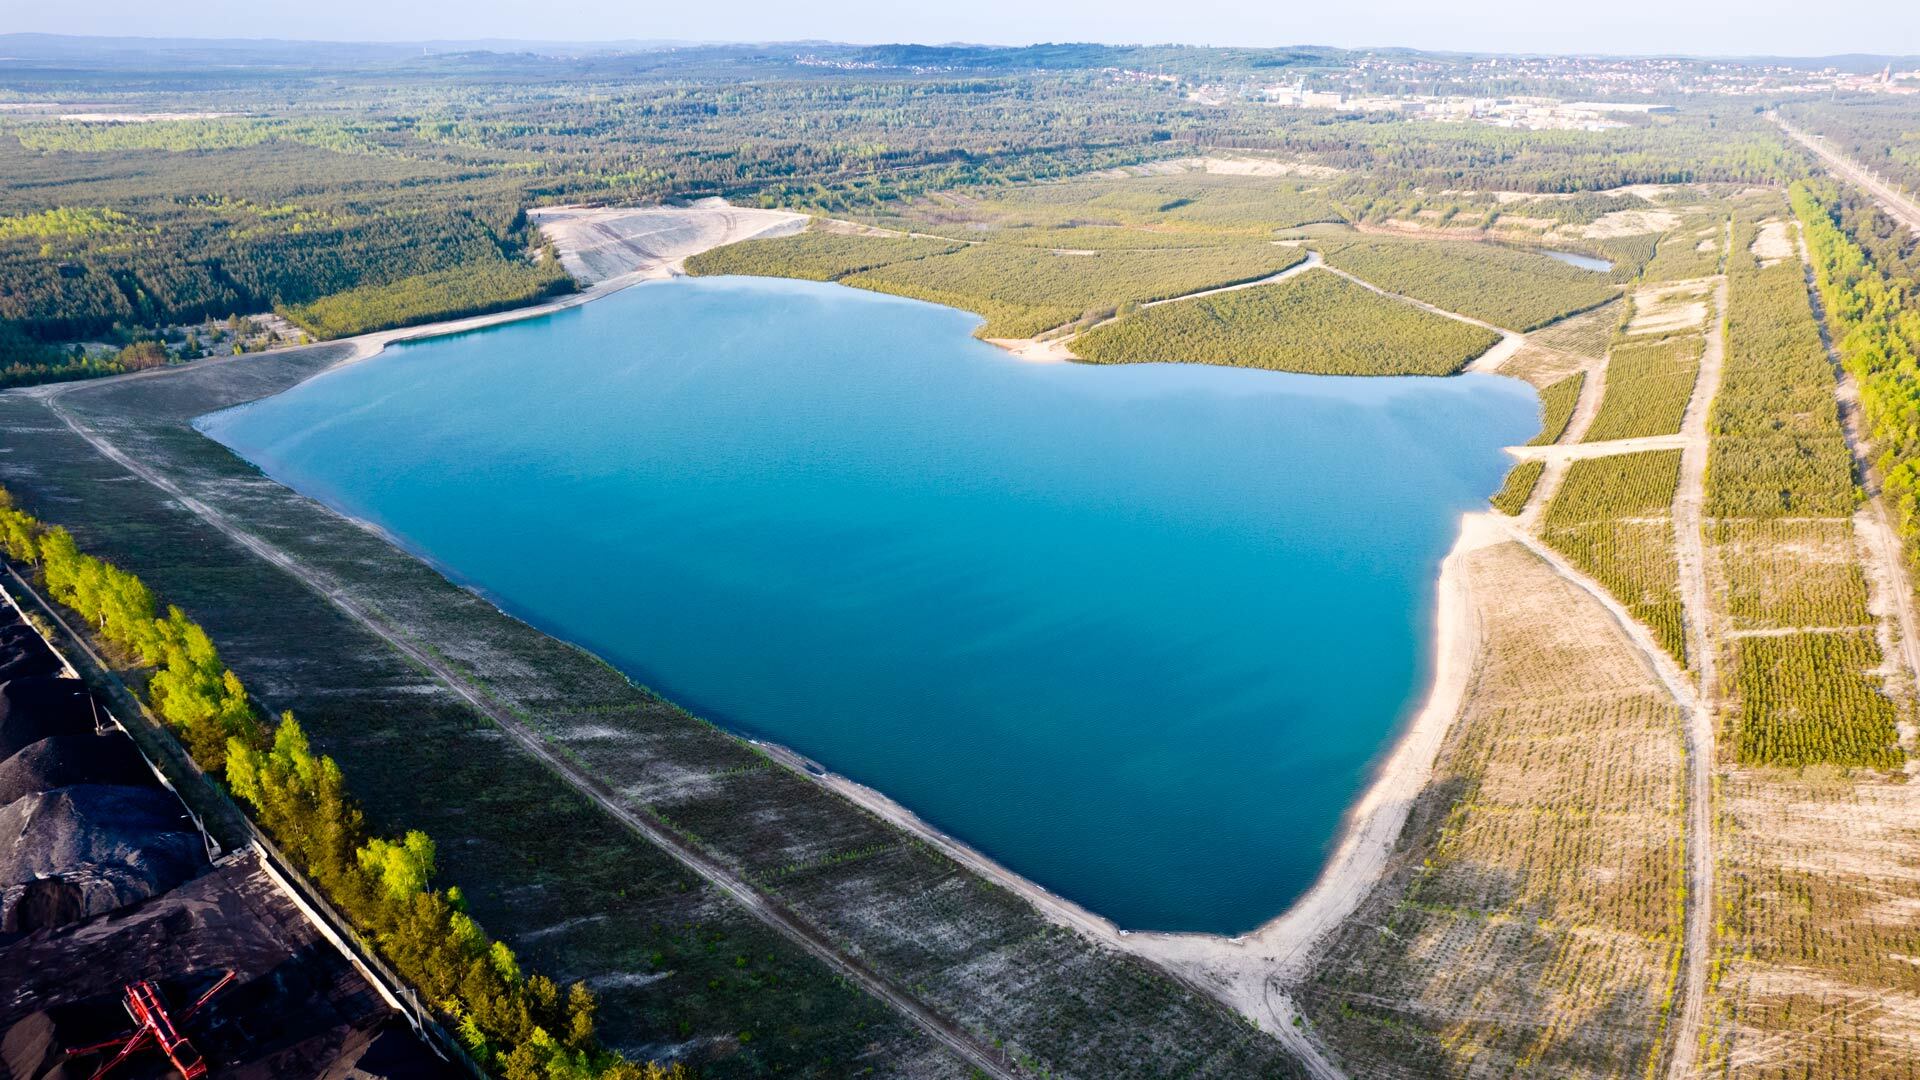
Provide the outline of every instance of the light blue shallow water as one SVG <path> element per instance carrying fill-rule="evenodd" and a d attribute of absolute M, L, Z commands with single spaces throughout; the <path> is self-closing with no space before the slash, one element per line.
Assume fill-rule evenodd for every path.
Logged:
<path fill-rule="evenodd" d="M 1507 465 L 1497 447 L 1526 440 L 1538 427 L 1532 391 L 1506 379 L 1320 378 L 1211 367 L 1027 365 L 967 336 L 976 320 L 963 312 L 826 285 L 742 278 L 650 284 L 556 316 L 408 346 L 256 403 L 201 419 L 202 429 L 291 486 L 375 524 L 533 624 L 590 648 L 641 681 L 729 728 L 783 743 L 885 793 L 1020 873 L 1130 928 L 1241 932 L 1277 914 L 1310 885 L 1372 763 L 1421 696 L 1428 676 L 1434 580 L 1461 511 L 1480 508 Z"/>
<path fill-rule="evenodd" d="M 1602 273 L 1610 272 L 1613 265 L 1610 261 L 1591 256 L 1576 253 L 1550 250 L 1541 252 L 1554 259 L 1581 269 Z"/>

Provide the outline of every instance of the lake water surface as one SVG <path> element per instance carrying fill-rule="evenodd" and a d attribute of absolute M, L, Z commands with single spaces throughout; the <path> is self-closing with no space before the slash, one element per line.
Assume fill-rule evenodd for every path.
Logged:
<path fill-rule="evenodd" d="M 1608 260 L 1582 254 L 1553 250 L 1544 250 L 1542 253 L 1554 259 L 1578 268 L 1598 273 L 1610 272 L 1614 265 Z"/>
<path fill-rule="evenodd" d="M 554 316 L 407 346 L 199 422 L 202 429 L 292 487 L 375 524 L 519 617 L 593 650 L 640 681 L 733 730 L 782 743 L 883 792 L 1001 863 L 1127 928 L 1241 932 L 1274 917 L 1311 884 L 1373 761 L 1425 694 L 1436 574 L 1462 511 L 1481 508 L 1508 464 L 1500 450 L 1537 430 L 1537 401 L 1525 385 L 1496 377 L 1337 379 L 1213 367 L 1028 365 L 968 336 L 977 319 L 950 309 L 823 284 L 730 278 L 649 284 Z"/>

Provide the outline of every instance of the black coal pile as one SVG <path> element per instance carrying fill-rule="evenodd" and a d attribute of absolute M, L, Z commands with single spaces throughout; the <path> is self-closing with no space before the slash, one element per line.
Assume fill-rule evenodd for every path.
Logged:
<path fill-rule="evenodd" d="M 204 842 L 175 796 L 163 789 L 86 784 L 23 796 L 0 810 L 0 933 L 26 932 L 73 918 L 104 913 L 167 891 L 205 871 L 207 864 Z"/>
<path fill-rule="evenodd" d="M 5 806 L 24 796 L 80 784 L 102 784 L 124 787 L 158 787 L 159 782 L 128 736 L 117 730 L 108 733 L 52 736 L 31 744 L 0 763 L 0 806 Z"/>
<path fill-rule="evenodd" d="M 33 629 L 16 618 L 12 625 L 0 627 L 0 682 L 7 682 L 18 678 L 56 675 L 63 667 L 53 652 Z"/>
<path fill-rule="evenodd" d="M 8 758 L 35 742 L 52 736 L 88 734 L 96 732 L 99 714 L 84 684 L 80 680 L 43 677 L 25 677 L 0 685 L 0 759 Z"/>

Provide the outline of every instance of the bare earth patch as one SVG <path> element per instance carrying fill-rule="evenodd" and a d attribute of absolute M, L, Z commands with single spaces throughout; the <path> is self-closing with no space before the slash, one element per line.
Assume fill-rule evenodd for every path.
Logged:
<path fill-rule="evenodd" d="M 609 208 L 599 207 L 559 207 L 534 209 L 528 214 L 560 252 L 562 264 L 580 283 L 589 285 L 621 277 L 665 277 L 675 275 L 686 258 L 706 250 L 752 238 L 786 235 L 802 230 L 809 219 L 805 215 L 783 211 L 734 207 L 719 199 L 707 199 L 688 207 Z"/>
<path fill-rule="evenodd" d="M 1788 224 L 1778 219 L 1762 223 L 1751 247 L 1752 254 L 1760 261 L 1763 268 L 1794 256 L 1794 248 Z"/>
<path fill-rule="evenodd" d="M 1608 239 L 1653 233 L 1662 233 L 1677 226 L 1681 220 L 1678 214 L 1664 210 L 1643 210 L 1633 209 L 1616 211 L 1602 216 L 1584 229 L 1582 235 L 1589 239 Z"/>
<path fill-rule="evenodd" d="M 1700 329 L 1705 324 L 1708 314 L 1707 298 L 1712 289 L 1711 283 L 1706 281 L 1687 281 L 1639 289 L 1632 296 L 1634 311 L 1625 332 L 1631 336 L 1661 334 Z"/>

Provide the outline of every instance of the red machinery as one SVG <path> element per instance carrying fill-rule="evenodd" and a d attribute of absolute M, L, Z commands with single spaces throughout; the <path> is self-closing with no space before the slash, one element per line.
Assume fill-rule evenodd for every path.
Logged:
<path fill-rule="evenodd" d="M 100 1080 L 123 1061 L 151 1044 L 164 1053 L 184 1080 L 198 1080 L 208 1073 L 208 1065 L 179 1028 L 237 976 L 228 970 L 216 983 L 176 1017 L 169 1012 L 165 1000 L 156 984 L 148 980 L 127 984 L 124 989 L 124 1004 L 135 1025 L 132 1030 L 102 1043 L 70 1051 L 73 1057 L 118 1048 L 118 1052 L 94 1072 L 91 1080 Z"/>

